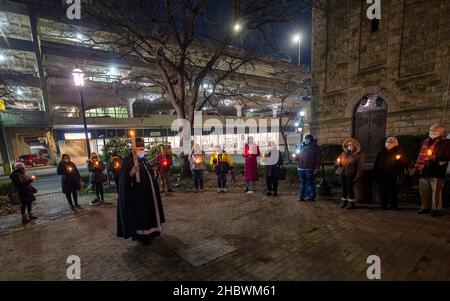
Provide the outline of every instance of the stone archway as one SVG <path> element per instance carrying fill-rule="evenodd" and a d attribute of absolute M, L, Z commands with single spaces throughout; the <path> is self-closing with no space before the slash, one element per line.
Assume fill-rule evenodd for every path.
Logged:
<path fill-rule="evenodd" d="M 347 102 L 344 113 L 344 117 L 349 118 L 353 118 L 353 113 L 354 115 L 355 108 L 359 103 L 362 97 L 367 95 L 374 94 L 379 96 L 384 99 L 388 107 L 388 113 L 398 111 L 398 101 L 395 93 L 392 92 L 388 89 L 383 87 L 373 86 L 364 88 L 355 90 L 355 91 L 349 94 L 348 102 Z"/>

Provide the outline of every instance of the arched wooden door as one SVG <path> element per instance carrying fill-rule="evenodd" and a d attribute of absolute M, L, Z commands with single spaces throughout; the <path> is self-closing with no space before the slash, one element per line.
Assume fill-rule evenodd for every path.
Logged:
<path fill-rule="evenodd" d="M 360 143 L 364 152 L 365 152 L 367 161 L 373 161 L 376 155 L 383 143 L 386 133 L 386 125 L 388 108 L 386 103 L 382 98 L 377 95 L 367 95 L 361 99 L 356 108 L 353 120 L 353 135 Z"/>

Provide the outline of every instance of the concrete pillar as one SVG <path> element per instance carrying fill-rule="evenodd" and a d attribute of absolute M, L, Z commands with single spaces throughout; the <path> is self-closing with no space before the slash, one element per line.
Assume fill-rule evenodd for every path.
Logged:
<path fill-rule="evenodd" d="M 3 164 L 4 173 L 6 174 L 10 174 L 11 170 L 11 168 L 14 163 L 13 153 L 11 147 L 11 141 L 8 129 L 3 127 L 4 126 L 0 126 L 0 151 Z"/>
<path fill-rule="evenodd" d="M 234 106 L 237 111 L 237 117 L 242 117 L 242 106 L 237 104 L 234 105 Z"/>
<path fill-rule="evenodd" d="M 130 118 L 134 118 L 133 105 L 136 100 L 136 98 L 129 98 L 128 101 L 128 117 Z"/>

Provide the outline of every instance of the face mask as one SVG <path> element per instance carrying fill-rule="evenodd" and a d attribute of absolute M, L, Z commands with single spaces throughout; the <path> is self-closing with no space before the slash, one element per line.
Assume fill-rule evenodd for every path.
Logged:
<path fill-rule="evenodd" d="M 306 144 L 310 144 L 311 140 L 309 139 L 305 139 L 304 142 Z"/>
<path fill-rule="evenodd" d="M 350 145 L 347 147 L 348 151 L 352 152 L 354 150 L 354 146 L 352 145 Z"/>
<path fill-rule="evenodd" d="M 442 135 L 438 132 L 431 131 L 429 132 L 429 136 L 431 139 L 435 139 L 441 136 Z"/>
<path fill-rule="evenodd" d="M 137 153 L 137 157 L 142 159 L 143 158 L 145 157 L 145 151 L 142 151 Z"/>
<path fill-rule="evenodd" d="M 394 145 L 390 143 L 386 143 L 385 145 L 386 149 L 390 150 L 391 149 L 395 146 Z"/>

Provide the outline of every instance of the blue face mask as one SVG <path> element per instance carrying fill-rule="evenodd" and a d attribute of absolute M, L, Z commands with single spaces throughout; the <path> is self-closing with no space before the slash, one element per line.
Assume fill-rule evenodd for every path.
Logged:
<path fill-rule="evenodd" d="M 138 152 L 137 155 L 137 157 L 141 159 L 145 157 L 145 151 L 141 151 L 143 152 Z"/>

